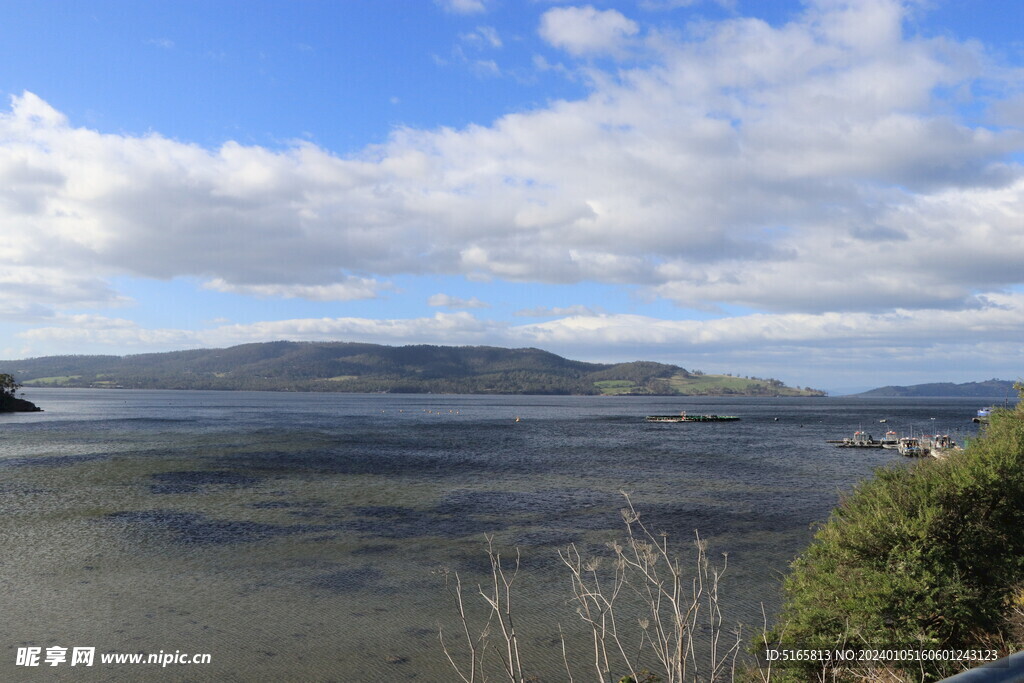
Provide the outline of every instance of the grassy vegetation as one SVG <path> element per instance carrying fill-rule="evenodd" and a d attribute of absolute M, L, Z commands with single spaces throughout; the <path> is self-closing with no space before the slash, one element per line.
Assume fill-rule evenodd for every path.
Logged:
<path fill-rule="evenodd" d="M 690 395 L 696 396 L 707 395 L 804 396 L 822 395 L 819 391 L 789 387 L 777 380 L 748 377 L 739 377 L 731 375 L 712 375 L 697 373 L 679 373 L 666 378 L 658 378 L 652 381 L 648 393 Z"/>
<path fill-rule="evenodd" d="M 643 382 L 627 380 L 606 380 L 594 382 L 594 386 L 604 395 L 642 394 L 657 395 L 714 396 L 729 395 L 758 396 L 815 396 L 823 393 L 814 390 L 789 387 L 777 380 L 769 379 L 736 377 L 731 375 L 709 375 L 698 373 L 681 372 L 665 377 L 652 377 Z"/>
<path fill-rule="evenodd" d="M 668 383 L 671 388 L 681 393 L 693 393 L 697 394 L 709 391 L 716 391 L 726 389 L 738 392 L 742 392 L 752 387 L 769 387 L 768 383 L 762 380 L 751 380 L 729 375 L 694 375 L 686 377 L 676 376 L 669 379 Z"/>
<path fill-rule="evenodd" d="M 1024 647 L 1024 474 L 1024 405 L 1022 401 L 1015 410 L 995 411 L 985 433 L 961 453 L 941 461 L 925 461 L 912 468 L 882 469 L 841 503 L 809 547 L 795 562 L 784 586 L 786 601 L 777 626 L 768 636 L 788 647 L 823 648 L 995 649 L 1004 655 Z M 895 663 L 888 666 L 835 668 L 827 672 L 828 680 L 938 680 L 963 668 L 958 662 L 931 661 Z M 777 680 L 815 680 L 823 667 L 803 662 Z"/>
<path fill-rule="evenodd" d="M 67 386 L 83 377 L 80 375 L 66 375 L 62 376 L 43 377 L 28 379 L 21 383 L 25 386 Z"/>
<path fill-rule="evenodd" d="M 603 380 L 594 382 L 594 386 L 598 388 L 603 395 L 617 395 L 635 393 L 639 386 L 636 382 L 628 380 Z"/>

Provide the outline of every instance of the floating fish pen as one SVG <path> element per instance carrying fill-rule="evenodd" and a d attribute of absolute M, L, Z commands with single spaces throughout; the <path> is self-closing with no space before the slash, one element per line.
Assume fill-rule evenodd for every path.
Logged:
<path fill-rule="evenodd" d="M 736 416 L 729 416 L 708 414 L 696 415 L 687 415 L 685 411 L 677 415 L 652 415 L 646 417 L 646 421 L 650 422 L 667 423 L 690 422 L 723 422 L 738 421 L 740 418 Z"/>

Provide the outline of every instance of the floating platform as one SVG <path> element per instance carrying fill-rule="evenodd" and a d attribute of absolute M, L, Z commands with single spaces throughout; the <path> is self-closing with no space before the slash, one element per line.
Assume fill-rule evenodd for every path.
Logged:
<path fill-rule="evenodd" d="M 848 437 L 841 439 L 830 439 L 825 442 L 835 444 L 837 448 L 895 448 L 898 442 L 896 432 L 892 431 L 887 432 L 885 438 L 880 440 L 874 438 L 868 433 L 861 431 L 857 431 L 852 438 Z"/>
<path fill-rule="evenodd" d="M 708 414 L 698 415 L 688 415 L 684 412 L 678 415 L 652 415 L 646 417 L 646 421 L 651 422 L 667 423 L 690 422 L 725 422 L 738 421 L 740 418 L 736 416 L 729 416 Z"/>

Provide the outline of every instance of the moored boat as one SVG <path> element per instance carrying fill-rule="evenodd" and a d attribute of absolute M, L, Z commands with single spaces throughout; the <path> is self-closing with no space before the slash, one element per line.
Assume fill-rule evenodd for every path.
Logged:
<path fill-rule="evenodd" d="M 897 451 L 902 455 L 908 457 L 921 457 L 926 455 L 918 438 L 912 437 L 903 437 L 898 440 Z"/>

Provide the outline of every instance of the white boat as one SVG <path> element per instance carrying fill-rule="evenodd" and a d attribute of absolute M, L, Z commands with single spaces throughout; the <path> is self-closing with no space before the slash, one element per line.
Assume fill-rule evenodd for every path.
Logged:
<path fill-rule="evenodd" d="M 898 449 L 898 433 L 892 430 L 888 430 L 882 440 L 882 448 L 889 449 Z"/>
<path fill-rule="evenodd" d="M 920 440 L 914 437 L 903 437 L 898 440 L 897 449 L 900 454 L 907 457 L 921 457 L 925 454 L 921 445 Z"/>

